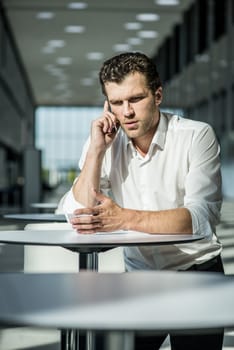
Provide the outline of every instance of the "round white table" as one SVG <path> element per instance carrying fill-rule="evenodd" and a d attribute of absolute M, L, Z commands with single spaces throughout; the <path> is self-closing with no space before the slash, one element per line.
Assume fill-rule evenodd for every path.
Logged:
<path fill-rule="evenodd" d="M 66 222 L 66 218 L 64 214 L 43 213 L 19 213 L 17 214 L 7 214 L 3 215 L 3 217 L 4 219 L 21 221 L 22 222 Z"/>
<path fill-rule="evenodd" d="M 0 231 L 0 243 L 32 245 L 44 245 L 59 246 L 79 252 L 81 255 L 85 254 L 89 259 L 85 261 L 87 266 L 81 265 L 82 268 L 97 269 L 96 255 L 99 252 L 121 246 L 155 245 L 176 244 L 187 243 L 200 240 L 204 237 L 196 235 L 183 235 L 173 234 L 169 235 L 161 234 L 150 234 L 131 231 L 121 231 L 109 233 L 86 234 L 78 234 L 76 231 L 72 230 L 26 230 L 4 231 Z"/>
<path fill-rule="evenodd" d="M 44 230 L 18 230 L 0 231 L 0 242 L 19 244 L 46 245 L 56 245 L 71 249 L 76 248 L 88 252 L 99 249 L 119 246 L 140 245 L 150 245 L 154 244 L 158 245 L 187 243 L 203 239 L 204 237 L 198 235 L 184 234 L 150 234 L 133 231 L 119 231 L 107 233 L 101 232 L 94 234 L 80 234 L 71 229 L 63 230 Z"/>
<path fill-rule="evenodd" d="M 18 230 L 14 231 L 0 231 L 0 243 L 34 245 L 60 246 L 77 252 L 79 253 L 79 268 L 85 269 L 98 270 L 98 253 L 106 250 L 121 246 L 129 246 L 169 244 L 173 244 L 186 243 L 202 239 L 203 237 L 195 235 L 179 235 L 175 234 L 169 235 L 149 234 L 130 231 L 120 231 L 112 233 L 99 233 L 90 235 L 80 234 L 73 230 Z M 76 348 L 71 343 L 75 337 L 73 333 L 67 330 L 62 336 L 61 341 L 71 344 L 67 348 Z M 94 339 L 91 332 L 87 334 L 87 349 L 92 350 L 94 349 Z"/>
<path fill-rule="evenodd" d="M 234 324 L 234 276 L 227 276 L 218 273 L 192 272 L 150 271 L 150 272 L 143 271 L 120 274 L 102 274 L 90 271 L 85 271 L 78 274 L 33 274 L 7 273 L 0 275 L 0 325 L 27 326 L 67 329 L 87 330 L 107 332 L 114 331 L 127 332 L 129 348 L 133 350 L 134 332 L 176 333 L 199 332 L 211 332 L 219 328 L 232 328 Z"/>
<path fill-rule="evenodd" d="M 32 203 L 29 205 L 33 208 L 42 209 L 46 210 L 49 209 L 53 210 L 57 208 L 58 207 L 58 203 L 44 202 L 40 202 L 36 203 Z"/>

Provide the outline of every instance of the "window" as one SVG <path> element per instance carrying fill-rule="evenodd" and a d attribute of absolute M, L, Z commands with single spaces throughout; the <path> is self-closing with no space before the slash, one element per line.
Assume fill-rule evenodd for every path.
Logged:
<path fill-rule="evenodd" d="M 55 183 L 59 180 L 67 180 L 67 178 L 72 172 L 77 174 L 78 168 L 78 163 L 81 153 L 83 145 L 89 134 L 91 121 L 99 116 L 104 108 L 100 107 L 40 107 L 36 110 L 35 131 L 35 139 L 36 147 L 42 151 L 42 165 L 44 178 L 50 183 Z"/>

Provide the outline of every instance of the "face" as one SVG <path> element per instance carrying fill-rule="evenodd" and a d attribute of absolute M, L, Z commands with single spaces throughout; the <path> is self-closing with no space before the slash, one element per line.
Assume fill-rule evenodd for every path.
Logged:
<path fill-rule="evenodd" d="M 152 137 L 156 130 L 159 119 L 159 108 L 162 98 L 162 91 L 161 87 L 153 94 L 151 90 L 147 87 L 146 80 L 143 74 L 136 72 L 125 77 L 124 81 L 119 84 L 112 82 L 105 83 L 105 88 L 112 112 L 116 117 L 122 128 L 130 138 L 134 139 Z"/>

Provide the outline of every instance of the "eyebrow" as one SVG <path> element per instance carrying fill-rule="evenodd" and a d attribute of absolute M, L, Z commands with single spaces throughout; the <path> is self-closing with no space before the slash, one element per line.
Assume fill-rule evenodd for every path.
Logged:
<path fill-rule="evenodd" d="M 148 95 L 144 92 L 140 93 L 137 93 L 128 97 L 126 100 L 128 100 L 140 98 L 144 98 Z M 110 99 L 109 102 L 112 103 L 118 103 L 123 101 L 124 100 L 126 99 Z"/>

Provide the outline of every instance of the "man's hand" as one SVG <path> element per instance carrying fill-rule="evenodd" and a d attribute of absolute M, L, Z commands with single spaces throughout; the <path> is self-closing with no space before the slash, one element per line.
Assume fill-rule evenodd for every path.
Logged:
<path fill-rule="evenodd" d="M 93 189 L 93 194 L 97 203 L 99 203 L 95 206 L 90 208 L 86 208 L 78 209 L 74 211 L 74 215 L 71 220 L 72 226 L 78 232 L 84 234 L 92 234 L 98 232 L 109 232 L 118 230 L 123 229 L 123 213 L 124 209 L 118 206 L 114 201 L 100 193 L 98 193 Z"/>
<path fill-rule="evenodd" d="M 96 206 L 74 210 L 74 216 L 70 221 L 73 227 L 77 232 L 85 234 L 90 234 L 98 232 L 110 232 L 120 230 L 126 230 L 137 231 L 154 234 L 193 234 L 191 214 L 187 208 L 177 208 L 169 210 L 153 211 L 136 210 L 124 208 L 122 208 L 116 204 L 113 200 L 96 191 L 92 190 L 92 196 L 94 196 L 94 203 L 98 203 Z"/>
<path fill-rule="evenodd" d="M 105 100 L 103 113 L 101 117 L 97 119 L 92 122 L 91 135 L 91 146 L 93 145 L 94 148 L 97 149 L 104 151 L 110 146 L 114 139 L 117 131 L 117 125 L 116 127 L 117 121 L 115 115 L 109 110 L 107 100 L 106 102 Z"/>

